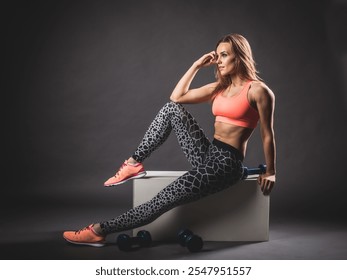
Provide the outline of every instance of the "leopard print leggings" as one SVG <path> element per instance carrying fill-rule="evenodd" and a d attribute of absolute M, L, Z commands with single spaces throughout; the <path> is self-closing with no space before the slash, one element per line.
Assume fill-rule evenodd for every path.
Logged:
<path fill-rule="evenodd" d="M 103 234 L 106 234 L 123 231 L 139 227 L 147 224 L 153 221 L 167 211 L 177 206 L 194 201 L 206 196 L 220 191 L 236 183 L 243 176 L 243 155 L 233 147 L 215 139 L 212 143 L 208 140 L 203 131 L 195 120 L 187 110 L 180 104 L 172 102 L 168 102 L 161 109 L 149 127 L 141 143 L 134 153 L 132 157 L 139 162 L 143 162 L 156 149 L 163 144 L 173 129 L 184 153 L 192 166 L 192 169 L 167 186 L 149 201 L 132 209 L 117 217 L 107 221 L 100 223 Z"/>

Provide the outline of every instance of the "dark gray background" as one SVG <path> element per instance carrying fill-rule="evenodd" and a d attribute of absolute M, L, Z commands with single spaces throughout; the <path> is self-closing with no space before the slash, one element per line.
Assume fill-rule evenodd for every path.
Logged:
<path fill-rule="evenodd" d="M 129 187 L 105 189 L 103 183 L 135 149 L 153 117 L 168 98 L 175 84 L 192 63 L 203 54 L 212 50 L 220 37 L 229 33 L 241 33 L 250 41 L 260 74 L 276 95 L 275 129 L 277 144 L 277 184 L 271 196 L 271 216 L 280 219 L 290 216 L 298 218 L 307 216 L 313 219 L 345 220 L 347 187 L 345 183 L 346 151 L 345 143 L 347 50 L 345 31 L 347 5 L 343 0 L 319 1 L 302 0 L 286 1 L 237 1 L 159 0 L 139 1 L 17 1 L 4 7 L 6 29 L 3 37 L 4 77 L 2 96 L 3 115 L 2 198 L 10 203 L 1 222 L 5 226 L 7 222 L 19 219 L 33 207 L 38 207 L 43 212 L 52 205 L 62 208 L 69 204 L 98 206 L 108 204 L 114 211 L 108 218 L 131 205 L 131 192 Z M 173 136 L 144 163 L 147 170 L 185 170 L 189 167 Z M 198 120 L 209 137 L 213 137 L 213 118 L 209 104 L 187 106 Z M 255 166 L 264 161 L 258 129 L 250 141 L 245 163 L 249 166 Z M 213 69 L 203 69 L 198 74 L 192 86 L 198 86 L 213 81 Z M 89 212 L 81 224 L 93 219 Z"/>

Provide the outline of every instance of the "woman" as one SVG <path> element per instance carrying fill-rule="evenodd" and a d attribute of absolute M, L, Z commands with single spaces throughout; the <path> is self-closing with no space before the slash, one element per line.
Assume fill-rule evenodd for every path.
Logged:
<path fill-rule="evenodd" d="M 179 205 L 194 201 L 227 188 L 236 183 L 243 175 L 243 166 L 242 162 L 246 153 L 247 143 L 259 120 L 267 169 L 265 174 L 259 176 L 258 182 L 264 195 L 269 195 L 275 183 L 275 144 L 273 122 L 275 101 L 273 92 L 258 77 L 250 46 L 246 39 L 238 34 L 231 34 L 224 37 L 217 43 L 216 50 L 204 55 L 192 65 L 177 84 L 170 97 L 171 101 L 164 105 L 151 124 L 139 146 L 131 157 L 124 163 L 116 174 L 103 184 L 108 187 L 123 183 L 128 180 L 146 175 L 142 162 L 157 148 L 166 140 L 173 129 L 180 145 L 188 160 L 192 164 L 192 169 L 163 189 L 151 200 L 126 212 L 118 217 L 104 222 L 93 224 L 78 231 L 70 231 L 64 232 L 64 238 L 71 243 L 94 246 L 104 246 L 106 234 L 128 230 L 148 224 L 167 211 Z M 212 113 L 216 116 L 214 138 L 212 144 L 206 137 L 196 121 L 185 109 L 181 104 L 191 103 L 212 102 Z M 199 88 L 190 89 L 190 84 L 201 67 L 206 67 L 216 65 L 216 81 Z"/>

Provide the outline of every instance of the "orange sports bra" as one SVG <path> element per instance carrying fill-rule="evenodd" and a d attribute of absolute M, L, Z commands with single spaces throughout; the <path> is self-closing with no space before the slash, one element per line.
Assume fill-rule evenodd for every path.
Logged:
<path fill-rule="evenodd" d="M 215 121 L 232 124 L 243 127 L 252 128 L 256 128 L 259 118 L 259 114 L 250 104 L 248 100 L 247 94 L 250 87 L 252 81 L 248 81 L 240 92 L 234 96 L 228 97 L 223 96 L 222 93 L 218 93 L 215 98 L 213 102 L 212 109 L 213 115 L 216 116 Z"/>

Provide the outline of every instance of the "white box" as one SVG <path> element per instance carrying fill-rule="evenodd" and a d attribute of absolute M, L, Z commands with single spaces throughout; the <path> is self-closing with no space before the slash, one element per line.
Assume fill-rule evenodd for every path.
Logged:
<path fill-rule="evenodd" d="M 188 228 L 196 234 L 202 237 L 204 241 L 267 241 L 269 238 L 269 214 L 270 200 L 269 196 L 264 196 L 261 191 L 255 177 L 238 182 L 233 186 L 222 191 L 206 197 L 194 202 L 179 206 L 165 213 L 156 220 L 145 226 L 133 230 L 134 237 L 140 229 L 148 230 L 151 234 L 154 241 L 172 241 L 177 239 L 177 234 L 181 228 Z M 133 183 L 133 207 L 137 206 L 151 199 L 161 190 L 186 172 L 184 171 L 147 171 L 147 175 L 140 179 L 135 179 Z"/>

